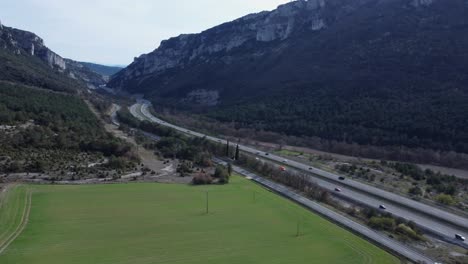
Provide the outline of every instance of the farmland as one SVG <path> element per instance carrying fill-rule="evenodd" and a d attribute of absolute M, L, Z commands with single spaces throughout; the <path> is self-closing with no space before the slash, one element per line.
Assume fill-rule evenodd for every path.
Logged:
<path fill-rule="evenodd" d="M 32 200 L 28 223 L 25 229 L 0 256 L 0 264 L 83 263 L 133 263 L 137 264 L 156 263 L 383 263 L 399 263 L 398 259 L 368 242 L 290 202 L 240 177 L 232 177 L 230 185 L 196 187 L 185 185 L 153 184 L 92 185 L 86 186 L 21 186 L 9 191 L 0 210 L 1 215 L 16 208 L 27 207 L 27 189 L 32 190 Z M 0 235 L 8 225 L 0 219 Z M 21 219 L 11 216 L 9 222 L 20 223 Z M 206 199 L 208 192 L 208 214 Z"/>

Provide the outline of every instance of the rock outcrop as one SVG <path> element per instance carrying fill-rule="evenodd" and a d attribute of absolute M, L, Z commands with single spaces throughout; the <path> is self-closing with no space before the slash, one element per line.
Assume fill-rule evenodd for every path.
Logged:
<path fill-rule="evenodd" d="M 17 55 L 24 55 L 37 57 L 51 68 L 81 82 L 85 83 L 88 87 L 93 89 L 105 84 L 107 83 L 108 77 L 100 75 L 89 69 L 80 63 L 72 60 L 62 58 L 62 57 L 51 50 L 45 45 L 43 39 L 31 32 L 21 30 L 4 26 L 0 24 L 0 48 L 10 51 Z"/>
<path fill-rule="evenodd" d="M 295 34 L 304 30 L 313 31 L 318 31 L 326 28 L 327 23 L 321 11 L 326 4 L 325 0 L 302 0 L 279 6 L 277 9 L 271 12 L 263 12 L 256 14 L 252 14 L 228 23 L 221 25 L 198 34 L 181 35 L 178 37 L 162 41 L 160 47 L 151 53 L 142 55 L 136 59 L 125 71 L 115 77 L 112 86 L 121 88 L 125 86 L 126 81 L 133 79 L 142 77 L 178 67 L 184 67 L 195 61 L 207 59 L 210 55 L 222 52 L 229 52 L 247 43 L 252 41 L 265 43 L 284 40 Z"/>

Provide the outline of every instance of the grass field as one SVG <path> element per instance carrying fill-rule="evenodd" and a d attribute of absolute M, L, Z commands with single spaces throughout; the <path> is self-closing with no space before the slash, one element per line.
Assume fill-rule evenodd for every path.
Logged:
<path fill-rule="evenodd" d="M 302 263 L 380 263 L 399 263 L 398 259 L 364 240 L 328 222 L 291 202 L 271 193 L 241 177 L 234 177 L 229 185 L 223 186 L 195 187 L 183 185 L 145 184 L 72 186 L 28 186 L 33 192 L 28 225 L 18 238 L 0 255 L 0 263 L 5 264 L 115 264 L 120 263 L 143 264 L 174 263 L 232 264 L 249 263 L 287 264 Z M 23 206 L 9 198 L 7 208 Z M 206 191 L 209 191 L 209 213 L 206 215 Z M 298 221 L 300 224 L 300 236 L 296 237 Z M 6 224 L 0 221 L 0 235 Z M 12 216 L 13 222 L 20 221 Z"/>
<path fill-rule="evenodd" d="M 0 192 L 0 254 L 8 247 L 23 230 L 27 223 L 27 220 L 30 207 L 30 191 L 24 186 L 16 185 L 12 185 Z"/>

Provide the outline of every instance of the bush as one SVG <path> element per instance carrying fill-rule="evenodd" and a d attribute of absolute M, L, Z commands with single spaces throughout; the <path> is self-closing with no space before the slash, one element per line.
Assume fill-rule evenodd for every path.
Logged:
<path fill-rule="evenodd" d="M 404 224 L 399 224 L 401 225 L 398 225 L 395 231 L 400 234 L 413 240 L 423 240 L 422 236 L 421 236 L 410 227 Z"/>
<path fill-rule="evenodd" d="M 198 174 L 193 178 L 192 183 L 195 185 L 206 185 L 211 184 L 213 180 L 212 177 L 204 173 L 199 173 L 201 174 Z"/>
<path fill-rule="evenodd" d="M 451 205 L 455 204 L 455 200 L 454 199 L 451 195 L 445 194 L 440 194 L 436 197 L 436 201 L 442 204 L 447 205 Z"/>
<path fill-rule="evenodd" d="M 198 155 L 195 161 L 195 163 L 199 166 L 207 168 L 208 167 L 212 167 L 213 165 L 211 158 L 211 155 L 208 153 L 200 153 L 202 154 Z"/>
<path fill-rule="evenodd" d="M 107 165 L 108 168 L 115 169 L 115 170 L 124 169 L 127 167 L 128 163 L 124 158 L 112 156 L 109 160 L 109 162 Z"/>
<path fill-rule="evenodd" d="M 218 165 L 215 170 L 213 177 L 219 179 L 219 183 L 224 184 L 225 184 L 229 182 L 229 174 L 227 170 L 224 166 L 220 165 Z"/>
<path fill-rule="evenodd" d="M 420 187 L 414 186 L 416 187 L 413 187 L 409 189 L 409 193 L 416 196 L 419 196 L 423 194 L 422 189 Z"/>
<path fill-rule="evenodd" d="M 181 177 L 185 177 L 186 175 L 191 173 L 193 172 L 192 168 L 192 164 L 189 162 L 182 162 L 177 169 L 177 171 L 180 175 Z"/>
<path fill-rule="evenodd" d="M 369 221 L 368 225 L 373 228 L 380 230 L 394 231 L 396 225 L 394 219 L 389 217 L 372 217 Z"/>
<path fill-rule="evenodd" d="M 7 171 L 11 173 L 17 173 L 23 171 L 23 167 L 22 166 L 19 162 L 15 161 L 11 163 L 8 167 Z"/>

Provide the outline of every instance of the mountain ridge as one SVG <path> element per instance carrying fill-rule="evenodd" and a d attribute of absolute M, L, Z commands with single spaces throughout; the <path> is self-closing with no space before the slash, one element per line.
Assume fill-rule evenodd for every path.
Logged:
<path fill-rule="evenodd" d="M 250 15 L 196 34 L 184 35 L 164 41 L 154 52 L 138 57 L 130 66 L 113 76 L 108 86 L 136 93 L 143 93 L 157 105 L 200 113 L 224 122 L 237 122 L 239 126 L 279 132 L 295 136 L 312 136 L 351 143 L 391 146 L 403 145 L 415 148 L 428 148 L 468 153 L 468 122 L 468 76 L 464 69 L 468 68 L 468 57 L 464 47 L 468 46 L 468 2 L 461 0 L 362 0 L 356 1 L 332 0 L 324 1 L 293 1 L 272 11 Z"/>
<path fill-rule="evenodd" d="M 90 69 L 81 63 L 73 60 L 64 58 L 48 48 L 45 44 L 43 39 L 31 32 L 2 25 L 0 21 L 0 48 L 11 52 L 17 56 L 28 56 L 38 58 L 52 69 L 60 73 L 85 84 L 88 88 L 95 89 L 107 83 L 108 79 L 109 78 Z"/>

